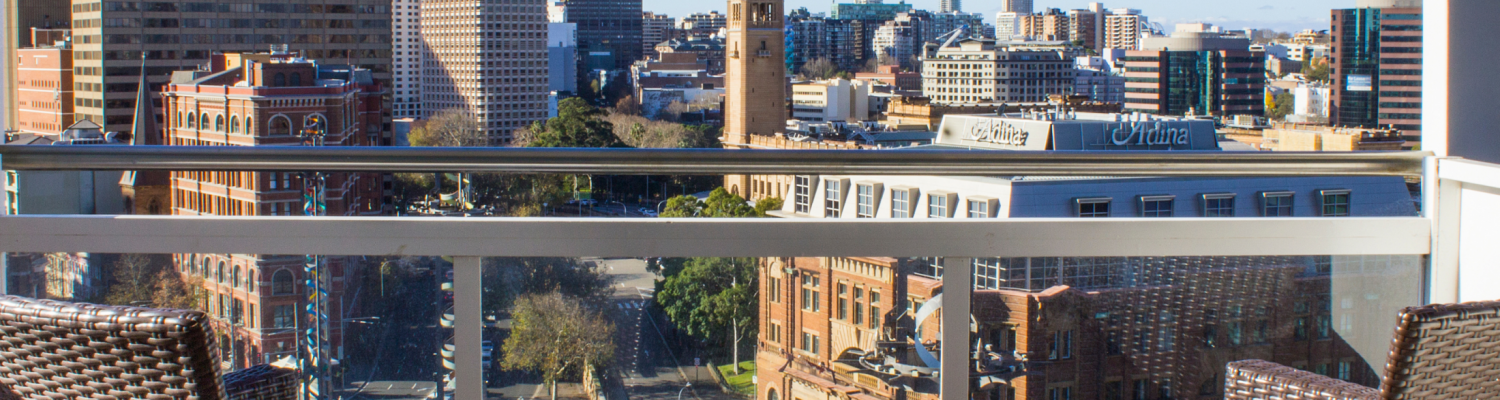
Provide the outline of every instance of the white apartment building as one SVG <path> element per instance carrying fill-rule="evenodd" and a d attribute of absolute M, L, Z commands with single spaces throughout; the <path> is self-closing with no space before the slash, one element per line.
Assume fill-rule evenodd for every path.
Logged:
<path fill-rule="evenodd" d="M 1012 12 L 1024 15 L 1033 13 L 1033 0 L 1001 0 L 1001 6 L 999 12 Z"/>
<path fill-rule="evenodd" d="M 884 22 L 881 26 L 876 29 L 871 46 L 877 56 L 888 59 L 888 65 L 901 65 L 911 58 L 915 53 L 915 41 L 911 39 L 920 33 L 910 22 L 893 20 Z"/>
<path fill-rule="evenodd" d="M 995 15 L 994 30 L 994 39 L 1003 41 L 1006 40 L 1011 40 L 1018 35 L 1019 31 L 1020 14 L 1013 12 L 997 12 Z"/>
<path fill-rule="evenodd" d="M 545 118 L 548 92 L 548 16 L 547 3 L 541 0 L 506 0 L 502 2 L 471 0 L 427 0 L 421 2 L 421 34 L 427 45 L 424 63 L 425 72 L 422 94 L 425 114 L 430 115 L 449 109 L 456 109 L 472 114 L 486 131 L 493 146 L 510 143 L 513 131 Z"/>
<path fill-rule="evenodd" d="M 1146 16 L 1140 14 L 1140 9 L 1113 9 L 1110 14 L 1104 17 L 1103 38 L 1102 48 L 1111 48 L 1131 50 L 1139 49 L 1141 33 L 1148 29 L 1148 21 Z"/>
<path fill-rule="evenodd" d="M 819 122 L 854 122 L 870 120 L 870 81 L 834 79 L 825 81 L 792 84 L 792 119 Z"/>
<path fill-rule="evenodd" d="M 424 114 L 422 93 L 423 79 L 424 41 L 421 35 L 420 0 L 392 0 L 392 59 L 393 85 L 392 89 L 393 109 L 393 118 L 423 118 Z"/>
<path fill-rule="evenodd" d="M 1301 62 L 1305 62 L 1311 59 L 1324 58 L 1328 57 L 1330 53 L 1329 46 L 1325 45 L 1316 45 L 1294 44 L 1281 44 L 1287 47 L 1286 54 L 1286 58 Z"/>
<path fill-rule="evenodd" d="M 971 40 L 962 41 L 955 46 L 938 49 L 922 59 L 923 95 L 935 103 L 949 103 L 1045 102 L 1050 94 L 1072 94 L 1074 89 L 1074 59 L 1066 55 L 1065 51 L 1020 44 L 998 44 L 992 40 Z"/>

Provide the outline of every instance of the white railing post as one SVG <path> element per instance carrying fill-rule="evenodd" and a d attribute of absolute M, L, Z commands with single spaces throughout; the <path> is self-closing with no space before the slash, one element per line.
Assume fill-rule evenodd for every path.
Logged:
<path fill-rule="evenodd" d="M 939 380 L 941 398 L 945 400 L 960 400 L 969 398 L 970 364 L 970 331 L 971 299 L 973 271 L 971 271 L 972 259 L 945 257 L 943 261 L 944 273 L 942 278 L 943 286 L 943 303 L 941 319 L 941 332 L 942 346 L 940 350 L 940 374 Z"/>
<path fill-rule="evenodd" d="M 1426 295 L 1424 300 L 1428 303 L 1458 303 L 1458 241 L 1462 187 L 1461 182 L 1439 178 L 1439 157 L 1428 157 L 1424 163 L 1422 216 L 1432 221 L 1431 250 L 1429 257 L 1428 284 L 1424 291 Z"/>
<path fill-rule="evenodd" d="M 454 270 L 454 353 L 456 388 L 454 399 L 484 399 L 484 370 L 488 367 L 482 364 L 483 355 L 481 349 L 483 326 L 482 309 L 481 258 L 472 256 L 457 257 L 453 258 Z"/>

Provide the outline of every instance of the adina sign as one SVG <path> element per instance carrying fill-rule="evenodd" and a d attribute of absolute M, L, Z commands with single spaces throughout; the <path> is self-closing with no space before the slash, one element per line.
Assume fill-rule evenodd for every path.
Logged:
<path fill-rule="evenodd" d="M 1135 145 L 1189 145 L 1189 131 L 1186 126 L 1180 128 L 1170 127 L 1167 123 L 1160 121 L 1141 121 L 1137 122 L 1120 123 L 1115 126 L 1107 127 L 1108 137 L 1111 143 L 1118 146 Z"/>
<path fill-rule="evenodd" d="M 988 119 L 984 119 L 971 125 L 969 139 L 975 141 L 1005 145 L 1024 146 L 1028 137 L 1028 133 L 1024 130 L 1006 123 L 1002 120 Z"/>

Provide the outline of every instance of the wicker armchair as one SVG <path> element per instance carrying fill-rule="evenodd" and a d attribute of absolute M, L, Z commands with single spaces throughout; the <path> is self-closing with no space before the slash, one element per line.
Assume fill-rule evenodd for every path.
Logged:
<path fill-rule="evenodd" d="M 1401 311 L 1380 388 L 1371 388 L 1261 360 L 1236 361 L 1226 365 L 1225 398 L 1233 400 L 1272 399 L 1500 399 L 1500 301 L 1407 307 Z"/>
<path fill-rule="evenodd" d="M 8 396 L 30 399 L 221 399 L 222 391 L 219 385 L 218 364 L 212 352 L 214 340 L 206 325 L 207 317 L 201 312 L 73 303 L 0 295 L 0 397 Z"/>

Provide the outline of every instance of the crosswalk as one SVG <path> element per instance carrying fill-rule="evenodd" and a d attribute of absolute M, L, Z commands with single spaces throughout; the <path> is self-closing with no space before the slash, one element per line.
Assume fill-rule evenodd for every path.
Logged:
<path fill-rule="evenodd" d="M 628 310 L 635 310 L 644 308 L 646 306 L 646 302 L 642 300 L 635 301 L 623 301 L 616 304 L 619 309 Z"/>

